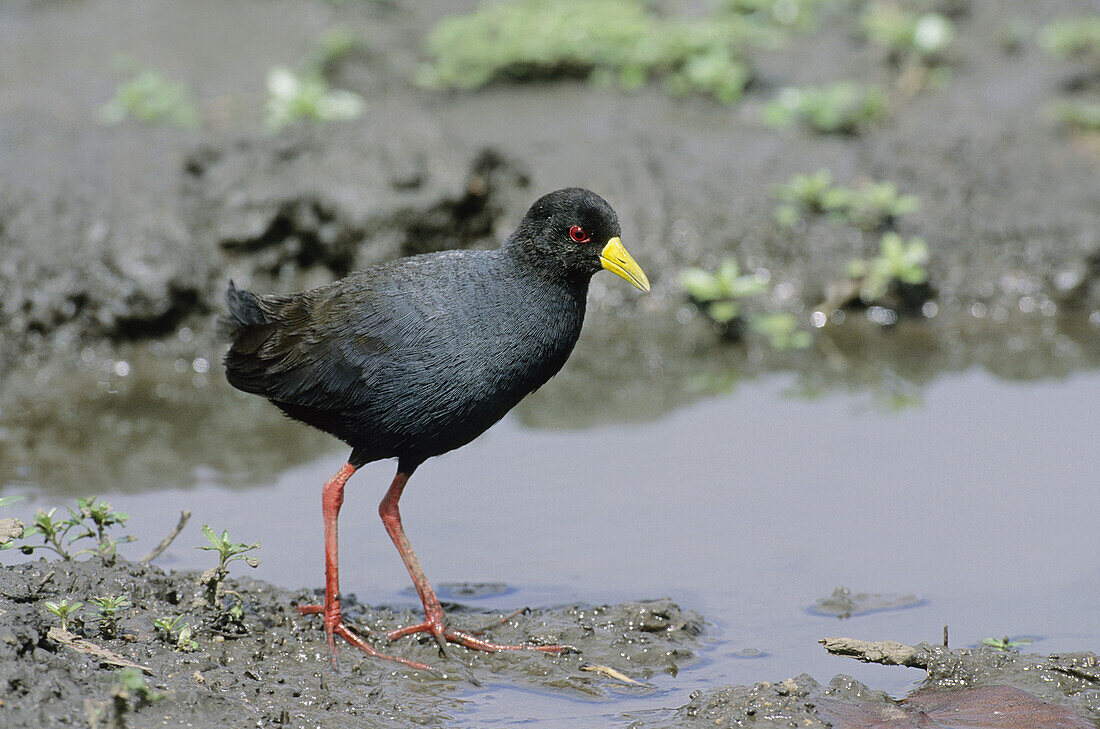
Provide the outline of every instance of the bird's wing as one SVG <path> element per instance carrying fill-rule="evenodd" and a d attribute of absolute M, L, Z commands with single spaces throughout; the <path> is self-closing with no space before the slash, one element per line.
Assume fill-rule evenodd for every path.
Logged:
<path fill-rule="evenodd" d="M 282 402 L 319 409 L 343 409 L 361 404 L 370 398 L 375 388 L 437 353 L 443 340 L 457 335 L 459 330 L 445 294 L 445 281 L 425 280 L 417 267 L 374 269 L 339 283 L 296 294 L 252 297 L 262 315 L 259 322 L 239 325 L 233 333 L 233 344 L 226 358 L 227 377 L 234 386 Z M 436 268 L 432 275 L 438 277 L 446 269 Z"/>

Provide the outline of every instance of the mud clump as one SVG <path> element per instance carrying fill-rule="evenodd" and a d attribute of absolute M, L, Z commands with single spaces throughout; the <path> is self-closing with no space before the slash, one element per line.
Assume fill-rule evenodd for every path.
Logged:
<path fill-rule="evenodd" d="M 461 709 L 458 692 L 489 681 L 503 680 L 537 690 L 602 697 L 609 688 L 629 687 L 659 673 L 676 673 L 699 649 L 703 618 L 664 599 L 614 605 L 541 608 L 507 617 L 450 606 L 452 623 L 505 642 L 566 643 L 579 651 L 556 657 L 533 651 L 488 654 L 452 647 L 442 659 L 434 642 L 407 639 L 385 646 L 386 651 L 435 666 L 438 676 L 363 656 L 342 643 L 339 648 L 342 672 L 332 672 L 319 618 L 299 616 L 293 605 L 317 601 L 312 591 L 289 592 L 252 579 L 227 580 L 226 587 L 241 597 L 241 613 L 226 618 L 236 600 L 227 600 L 224 610 L 192 603 L 198 573 L 162 571 L 159 567 L 121 560 L 111 567 L 95 559 L 81 562 L 40 560 L 0 568 L 0 690 L 3 694 L 2 724 L 10 729 L 65 725 L 110 727 L 180 725 L 214 727 L 253 725 L 328 725 L 342 721 L 389 727 L 440 725 Z M 412 611 L 367 607 L 347 595 L 344 616 L 381 649 L 386 641 L 376 633 L 422 619 Z M 113 634 L 101 630 L 90 597 L 126 594 L 133 606 L 121 612 Z M 44 603 L 63 599 L 85 604 L 64 632 Z M 154 621 L 176 617 L 190 628 L 191 645 L 154 627 Z M 104 652 L 88 653 L 88 644 Z"/>

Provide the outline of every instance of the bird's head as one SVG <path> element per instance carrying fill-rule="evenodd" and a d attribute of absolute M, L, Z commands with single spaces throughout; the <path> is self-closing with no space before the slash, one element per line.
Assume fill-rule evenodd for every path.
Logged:
<path fill-rule="evenodd" d="M 524 254 L 546 265 L 573 273 L 591 276 L 602 268 L 610 270 L 643 291 L 649 291 L 650 287 L 647 277 L 622 244 L 620 226 L 617 214 L 603 198 L 587 189 L 577 188 L 565 188 L 545 195 L 537 200 L 527 212 L 508 244 L 519 248 Z"/>

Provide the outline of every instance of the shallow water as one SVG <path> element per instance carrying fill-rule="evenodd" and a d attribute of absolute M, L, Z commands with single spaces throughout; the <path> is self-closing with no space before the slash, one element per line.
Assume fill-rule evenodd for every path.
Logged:
<path fill-rule="evenodd" d="M 864 666 L 826 655 L 815 641 L 827 635 L 937 643 L 948 624 L 953 647 L 992 637 L 1034 635 L 1040 652 L 1100 649 L 1100 551 L 1097 430 L 1100 372 L 1081 372 L 1057 381 L 1007 382 L 976 369 L 937 378 L 909 408 L 893 412 L 867 394 L 831 394 L 811 400 L 795 397 L 794 377 L 772 376 L 743 384 L 735 394 L 699 401 L 649 423 L 560 431 L 526 428 L 511 416 L 468 447 L 428 462 L 416 473 L 402 502 L 405 525 L 429 576 L 436 582 L 505 582 L 512 590 L 461 601 L 487 609 L 670 596 L 713 622 L 702 658 L 676 677 L 660 676 L 654 692 L 625 691 L 610 701 L 580 701 L 502 684 L 470 690 L 458 726 L 492 726 L 532 718 L 548 728 L 685 702 L 693 688 L 785 678 L 806 671 L 822 681 L 841 671 L 899 695 L 921 676 L 921 671 Z M 140 543 L 123 547 L 125 554 L 140 557 L 172 527 L 181 508 L 193 510 L 193 522 L 159 563 L 174 568 L 208 566 L 209 555 L 193 550 L 201 523 L 228 530 L 235 540 L 263 542 L 259 577 L 290 587 L 322 585 L 321 483 L 342 464 L 347 453 L 338 449 L 256 486 L 228 488 L 242 481 L 199 468 L 192 487 L 102 495 L 130 515 Z M 369 603 L 414 604 L 407 577 L 376 516 L 376 505 L 392 475 L 392 464 L 379 462 L 365 468 L 350 482 L 341 522 L 342 588 Z M 855 592 L 920 595 L 916 607 L 857 615 L 843 621 L 808 611 L 841 584 Z M 20 513 L 51 503 L 20 503 Z"/>

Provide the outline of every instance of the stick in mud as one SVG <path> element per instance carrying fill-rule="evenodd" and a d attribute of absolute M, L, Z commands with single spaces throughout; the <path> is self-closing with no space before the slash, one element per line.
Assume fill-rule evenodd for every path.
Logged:
<path fill-rule="evenodd" d="M 145 564 L 149 563 L 160 555 L 174 540 L 184 528 L 191 516 L 190 510 L 182 510 L 180 516 L 179 521 L 173 530 L 148 554 L 139 561 Z"/>

